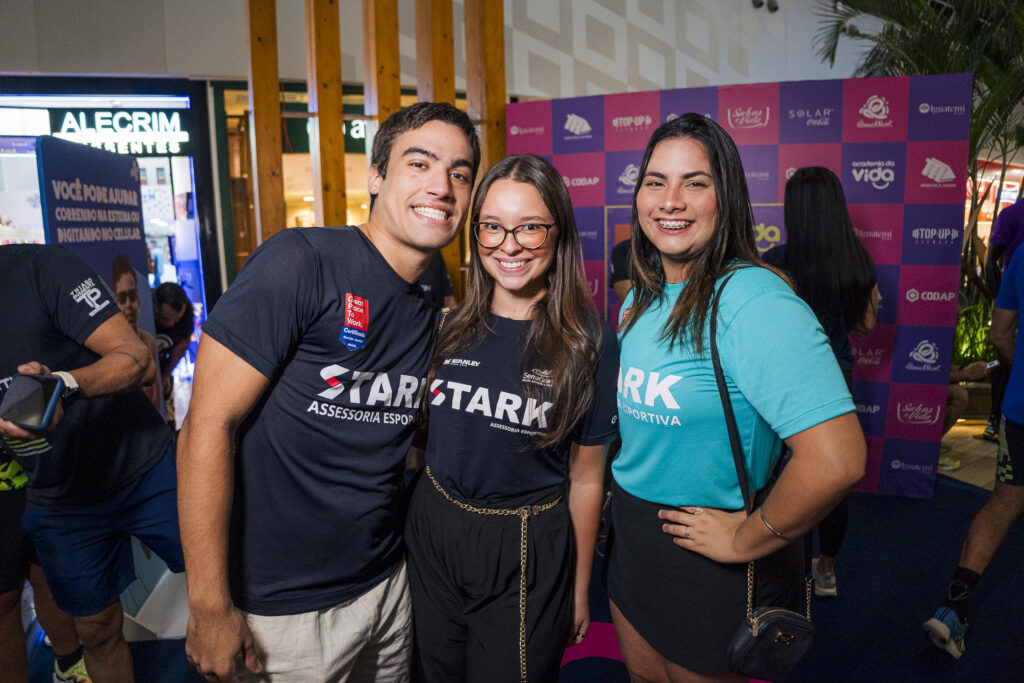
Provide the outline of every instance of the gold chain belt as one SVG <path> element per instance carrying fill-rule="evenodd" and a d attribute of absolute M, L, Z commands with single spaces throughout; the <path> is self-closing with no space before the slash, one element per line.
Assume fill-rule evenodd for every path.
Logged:
<path fill-rule="evenodd" d="M 520 614 L 519 641 L 520 677 L 521 683 L 527 683 L 526 633 L 527 569 L 528 518 L 555 507 L 563 500 L 561 495 L 551 501 L 537 505 L 529 505 L 516 508 L 487 508 L 474 506 L 454 498 L 443 488 L 433 475 L 429 466 L 425 466 L 425 473 L 435 488 L 446 500 L 462 510 L 482 515 L 499 516 L 519 516 L 521 521 L 519 610 Z"/>

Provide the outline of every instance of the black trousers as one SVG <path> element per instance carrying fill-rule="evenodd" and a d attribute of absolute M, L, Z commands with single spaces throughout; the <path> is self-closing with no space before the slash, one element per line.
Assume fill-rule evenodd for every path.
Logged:
<path fill-rule="evenodd" d="M 520 681 L 519 625 L 520 613 L 521 517 L 516 516 L 486 516 L 460 509 L 443 497 L 425 475 L 414 484 L 405 533 L 416 642 L 414 668 L 423 682 L 471 681 Z M 563 502 L 528 519 L 526 639 L 528 681 L 555 681 L 571 629 L 573 594 L 574 543 L 567 503 Z M 481 507 L 516 507 L 547 502 L 562 493 L 557 487 L 491 506 L 479 501 L 464 501 Z"/>

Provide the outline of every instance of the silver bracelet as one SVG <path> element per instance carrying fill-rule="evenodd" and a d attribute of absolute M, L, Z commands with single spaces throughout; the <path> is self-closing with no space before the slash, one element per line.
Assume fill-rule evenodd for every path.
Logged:
<path fill-rule="evenodd" d="M 790 542 L 795 540 L 784 535 L 775 529 L 765 518 L 763 510 L 763 505 L 759 509 L 760 518 L 763 523 L 770 532 L 777 537 Z"/>

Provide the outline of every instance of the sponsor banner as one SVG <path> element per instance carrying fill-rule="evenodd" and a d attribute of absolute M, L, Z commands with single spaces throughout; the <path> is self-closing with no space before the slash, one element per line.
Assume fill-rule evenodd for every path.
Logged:
<path fill-rule="evenodd" d="M 885 444 L 879 470 L 878 493 L 919 498 L 930 498 L 933 494 L 935 476 L 940 444 L 935 441 L 915 441 L 895 439 L 888 439 Z"/>
<path fill-rule="evenodd" d="M 660 97 L 658 91 L 650 91 L 608 95 L 604 97 L 605 149 L 609 151 L 634 150 L 642 150 L 653 132 L 660 124 Z"/>
<path fill-rule="evenodd" d="M 858 418 L 860 422 L 865 435 L 880 437 L 884 436 L 887 414 L 887 407 L 889 386 L 886 381 L 878 382 L 859 381 L 853 383 L 853 396 Z"/>
<path fill-rule="evenodd" d="M 572 203 L 575 207 L 590 206 L 603 206 L 605 198 L 604 185 L 604 154 L 596 153 L 590 153 L 554 155 L 552 163 L 562 175 L 565 183 L 569 190 Z"/>
<path fill-rule="evenodd" d="M 660 93 L 660 122 L 663 123 L 689 112 L 699 113 L 718 122 L 718 87 L 701 87 L 683 89 L 665 90 Z M 640 148 L 641 150 L 646 146 L 646 139 Z"/>
<path fill-rule="evenodd" d="M 954 266 L 960 264 L 963 239 L 963 223 L 964 209 L 963 204 L 938 205 L 932 204 L 907 204 L 905 208 L 902 235 L 904 263 L 915 265 L 933 265 Z"/>
<path fill-rule="evenodd" d="M 639 170 L 643 154 L 641 150 L 610 152 L 605 153 L 605 204 L 609 206 L 622 205 L 631 205 L 635 186 L 639 178 Z"/>
<path fill-rule="evenodd" d="M 905 141 L 907 133 L 907 109 L 909 94 L 909 77 L 904 77 L 882 78 L 848 79 L 843 82 L 843 104 L 842 139 L 847 142 Z"/>
<path fill-rule="evenodd" d="M 550 155 L 552 151 L 552 102 L 548 100 L 519 103 L 515 105 L 506 105 L 507 145 L 507 154 L 525 154 Z"/>
<path fill-rule="evenodd" d="M 910 384 L 891 382 L 887 409 L 886 438 L 911 439 L 925 441 L 937 441 L 941 438 L 943 417 L 946 398 L 946 385 Z"/>
<path fill-rule="evenodd" d="M 813 143 L 840 142 L 842 138 L 842 114 L 843 92 L 842 80 L 828 80 L 824 81 L 808 81 L 780 83 L 780 143 Z"/>
<path fill-rule="evenodd" d="M 773 247 L 785 242 L 786 238 L 783 207 L 779 205 L 757 205 L 753 207 L 755 236 L 759 253 L 763 253 Z"/>
<path fill-rule="evenodd" d="M 599 207 L 575 207 L 573 212 L 576 221 L 584 259 L 600 260 L 605 258 L 604 230 L 604 208 Z"/>
<path fill-rule="evenodd" d="M 967 140 L 969 136 L 972 95 L 972 74 L 967 74 L 917 76 L 910 79 L 908 117 L 908 140 Z"/>
<path fill-rule="evenodd" d="M 957 317 L 957 299 L 960 267 L 920 266 L 903 265 L 900 269 L 900 280 L 897 321 L 901 325 L 954 325 Z"/>
<path fill-rule="evenodd" d="M 893 352 L 896 330 L 895 326 L 890 324 L 877 324 L 869 334 L 856 334 L 850 335 L 850 341 L 855 361 L 853 372 L 853 379 L 857 382 L 873 382 L 884 383 L 890 381 L 893 358 Z"/>
<path fill-rule="evenodd" d="M 871 437 L 869 436 L 865 438 L 867 449 L 867 454 L 865 475 L 859 482 L 852 487 L 853 491 L 864 493 L 878 493 L 879 475 L 885 441 L 885 439 L 878 437 Z"/>
<path fill-rule="evenodd" d="M 953 203 L 964 198 L 966 189 L 966 166 L 961 162 L 968 156 L 968 141 L 948 141 L 944 142 L 907 142 L 907 173 L 905 201 L 909 204 Z"/>
<path fill-rule="evenodd" d="M 844 143 L 841 179 L 848 203 L 904 203 L 906 143 L 900 143 Z"/>
<path fill-rule="evenodd" d="M 876 265 L 877 285 L 879 289 L 880 297 L 877 313 L 877 322 L 883 324 L 892 324 L 896 323 L 899 307 L 899 277 L 900 267 L 893 265 Z"/>
<path fill-rule="evenodd" d="M 551 123 L 553 130 L 553 145 L 552 150 L 555 155 L 583 152 L 604 152 L 604 104 L 602 95 L 578 98 L 553 100 Z"/>
<path fill-rule="evenodd" d="M 730 135 L 737 146 L 777 144 L 779 140 L 779 83 L 725 86 L 719 88 L 719 115 L 717 121 Z"/>
<path fill-rule="evenodd" d="M 904 204 L 850 204 L 848 207 L 855 232 L 876 264 L 897 264 L 901 263 L 904 225 Z M 959 211 L 962 215 L 962 206 Z"/>
<path fill-rule="evenodd" d="M 899 382 L 944 385 L 949 384 L 949 371 L 954 335 L 954 327 L 933 327 L 904 325 L 899 327 L 893 354 L 892 380 Z"/>
<path fill-rule="evenodd" d="M 778 145 L 759 145 L 757 146 L 740 146 L 738 149 L 742 160 L 751 202 L 755 204 L 762 203 L 774 203 L 779 201 L 778 192 Z"/>
<path fill-rule="evenodd" d="M 799 167 L 820 166 L 831 170 L 840 178 L 842 174 L 842 146 L 838 142 L 830 144 L 782 144 L 778 146 L 778 164 L 779 171 L 777 201 L 783 202 L 785 185 L 787 181 Z"/>
<path fill-rule="evenodd" d="M 590 292 L 593 297 L 599 313 L 603 315 L 606 313 L 607 309 L 604 298 L 599 295 L 606 290 L 607 284 L 607 278 L 605 262 L 602 258 L 601 260 L 584 260 L 584 269 L 585 275 Z"/>

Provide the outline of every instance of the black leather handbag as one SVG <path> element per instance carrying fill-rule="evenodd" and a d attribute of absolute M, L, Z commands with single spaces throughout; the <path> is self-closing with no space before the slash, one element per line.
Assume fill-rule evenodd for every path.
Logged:
<path fill-rule="evenodd" d="M 772 681 L 783 681 L 813 644 L 814 632 L 810 617 L 811 595 L 811 582 L 809 567 L 809 555 L 805 553 L 806 615 L 782 607 L 762 606 L 755 609 L 755 561 L 747 563 L 747 604 L 745 617 L 728 646 L 727 655 L 730 662 L 741 674 L 749 677 Z M 719 287 L 713 301 L 710 326 L 710 340 L 712 360 L 719 392 L 724 412 L 738 478 L 748 516 L 753 513 L 754 503 L 745 469 L 741 443 L 718 352 L 716 336 L 719 299 L 731 275 Z"/>

